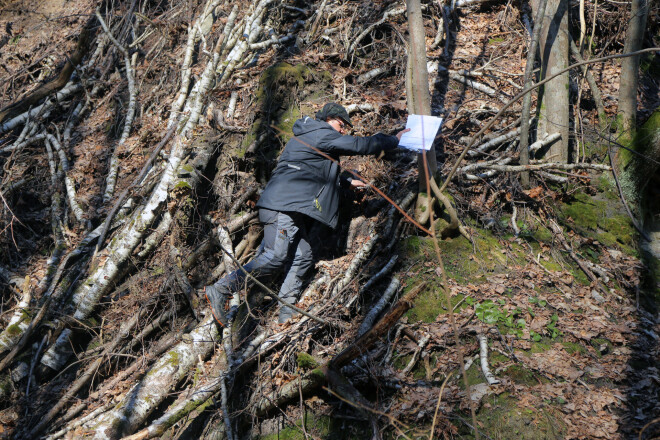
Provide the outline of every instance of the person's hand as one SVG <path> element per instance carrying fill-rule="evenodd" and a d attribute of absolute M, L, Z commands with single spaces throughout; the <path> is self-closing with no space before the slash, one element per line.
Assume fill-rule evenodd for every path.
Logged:
<path fill-rule="evenodd" d="M 403 134 L 411 130 L 412 129 L 408 128 L 401 131 L 400 131 L 395 135 L 399 141 L 400 141 Z"/>
<path fill-rule="evenodd" d="M 362 181 L 357 179 L 352 179 L 350 185 L 354 188 L 364 188 L 368 186 L 367 184 Z"/>

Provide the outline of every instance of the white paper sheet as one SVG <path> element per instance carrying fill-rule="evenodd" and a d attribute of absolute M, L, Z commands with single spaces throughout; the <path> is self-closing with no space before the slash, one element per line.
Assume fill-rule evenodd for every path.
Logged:
<path fill-rule="evenodd" d="M 411 131 L 404 133 L 399 143 L 400 147 L 415 151 L 422 151 L 423 148 L 428 151 L 431 147 L 442 122 L 442 118 L 431 116 L 410 114 L 408 117 L 406 127 L 411 129 Z"/>

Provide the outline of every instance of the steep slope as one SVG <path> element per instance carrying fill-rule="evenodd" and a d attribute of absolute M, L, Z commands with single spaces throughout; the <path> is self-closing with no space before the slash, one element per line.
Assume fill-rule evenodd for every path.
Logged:
<path fill-rule="evenodd" d="M 357 135 L 396 131 L 405 125 L 406 5 L 396 2 L 304 2 L 264 0 L 241 4 L 211 0 L 207 2 L 9 2 L 0 13 L 0 59 L 4 67 L 0 119 L 1 196 L 0 315 L 0 436 L 7 438 L 255 438 L 476 437 L 469 410 L 473 401 L 481 438 L 627 438 L 657 435 L 658 260 L 644 251 L 623 207 L 595 126 L 598 117 L 591 92 L 577 70 L 573 77 L 573 163 L 565 166 L 539 161 L 531 166 L 534 188 L 525 191 L 518 182 L 517 143 L 520 103 L 515 103 L 468 154 L 446 189 L 469 236 L 439 239 L 440 262 L 431 239 L 373 190 L 345 194 L 338 231 L 318 230 L 320 249 L 317 273 L 297 306 L 315 317 L 297 317 L 282 327 L 274 322 L 278 306 L 271 293 L 257 286 L 235 297 L 242 303 L 231 331 L 217 329 L 196 292 L 237 264 L 221 248 L 244 264 L 258 247 L 261 231 L 253 208 L 296 119 L 333 100 L 349 107 Z M 437 146 L 445 176 L 468 141 L 521 88 L 530 14 L 526 8 L 495 2 L 448 5 L 424 3 L 433 113 L 445 118 Z M 410 210 L 417 186 L 414 155 L 402 150 L 377 158 L 346 158 L 341 166 L 356 171 L 405 210 Z M 587 25 L 600 13 L 590 51 L 616 51 L 623 39 L 613 26 L 626 8 L 587 2 Z M 616 111 L 617 62 L 592 64 L 609 116 Z M 71 64 L 77 64 L 62 86 L 26 109 L 17 107 Z M 656 80 L 646 75 L 641 116 L 658 105 Z M 369 313 L 382 323 L 366 347 L 363 322 Z M 445 298 L 447 294 L 460 332 L 457 345 Z M 347 346 L 356 353 L 337 369 L 337 355 Z M 90 37 L 79 63 L 74 56 L 87 29 Z M 459 351 L 465 359 L 469 391 L 460 377 Z M 437 230 L 443 230 L 447 214 L 436 208 Z M 409 309 L 401 320 L 390 320 L 390 310 Z M 659 23 L 656 9 L 648 20 L 653 30 Z M 412 291 L 416 300 L 396 302 Z"/>

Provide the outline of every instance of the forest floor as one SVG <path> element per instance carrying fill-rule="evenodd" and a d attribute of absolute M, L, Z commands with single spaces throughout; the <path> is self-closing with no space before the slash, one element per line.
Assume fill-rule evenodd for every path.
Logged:
<path fill-rule="evenodd" d="M 579 168 L 553 172 L 562 182 L 536 174 L 532 190 L 520 187 L 517 173 L 482 174 L 471 180 L 466 169 L 446 188 L 469 235 L 438 240 L 443 262 L 436 259 L 432 239 L 409 223 L 395 219 L 388 203 L 369 189 L 346 196 L 339 231 L 322 230 L 317 237 L 323 248 L 314 281 L 297 306 L 343 324 L 326 328 L 298 316 L 284 326 L 276 324 L 277 306 L 265 299 L 240 316 L 258 315 L 236 346 L 246 345 L 256 334 L 265 334 L 263 355 L 236 379 L 231 417 L 242 420 L 242 439 L 365 438 L 378 429 L 388 438 L 474 438 L 467 391 L 458 367 L 461 353 L 480 432 L 484 438 L 610 439 L 660 436 L 660 322 L 658 312 L 660 260 L 644 250 L 624 210 L 610 171 Z M 230 207 L 250 187 L 264 184 L 297 116 L 311 115 L 329 100 L 365 108 L 352 113 L 355 134 L 394 133 L 405 126 L 405 15 L 390 16 L 385 30 L 378 28 L 352 54 L 344 56 L 357 27 L 378 20 L 386 6 L 379 1 L 362 5 L 340 4 L 322 29 L 339 29 L 307 44 L 267 48 L 211 94 L 206 118 L 194 136 L 218 146 L 198 188 L 188 199 L 193 214 L 175 225 L 149 257 L 135 260 L 124 279 L 102 298 L 100 311 L 77 326 L 88 335 L 72 345 L 79 361 L 56 373 L 31 372 L 41 350 L 38 340 L 11 366 L 13 381 L 1 376 L 0 438 L 23 438 L 94 358 L 94 344 L 101 346 L 120 331 L 120 326 L 148 306 L 151 311 L 142 328 L 164 310 L 174 311 L 162 330 L 125 355 L 102 364 L 96 377 L 73 399 L 82 416 L 122 399 L 149 370 L 148 351 L 173 330 L 185 328 L 208 311 L 195 297 L 190 302 L 168 283 L 176 265 L 199 248 L 218 225 L 254 208 L 255 192 L 233 213 Z M 510 3 L 490 2 L 453 12 L 450 42 L 428 51 L 433 111 L 445 119 L 438 143 L 443 176 L 447 174 L 469 138 L 521 89 L 527 38 L 520 9 Z M 47 261 L 56 246 L 51 234 L 52 187 L 48 153 L 40 143 L 0 156 L 3 200 L 0 266 L 12 280 L 1 285 L 0 328 L 6 327 L 24 292 L 47 276 Z M 0 12 L 0 108 L 25 96 L 59 69 L 93 10 L 94 2 L 28 1 L 5 2 Z M 186 27 L 193 12 L 185 5 L 147 13 L 158 25 L 156 38 L 146 39 L 134 70 L 139 92 L 136 121 L 126 142 L 118 148 L 119 176 L 116 195 L 129 186 L 167 129 L 168 110 L 178 89 L 178 65 L 183 57 Z M 126 79 L 110 54 L 96 67 L 104 83 L 88 113 L 76 125 L 66 152 L 78 200 L 86 215 L 81 223 L 68 218 L 63 225 L 65 247 L 72 249 L 106 216 L 112 205 L 102 199 L 110 155 L 122 130 L 128 98 Z M 392 275 L 402 281 L 397 298 L 426 281 L 412 307 L 387 335 L 342 371 L 373 409 L 322 389 L 266 415 L 254 415 L 259 396 L 267 396 L 333 357 L 357 338 L 359 324 L 388 285 Z M 417 185 L 416 157 L 401 150 L 378 158 L 347 158 L 341 163 L 400 203 Z M 582 95 L 573 105 L 581 121 L 574 126 L 576 155 L 581 163 L 608 165 L 607 152 L 594 133 L 597 117 L 586 81 L 576 75 L 571 83 Z M 166 432 L 165 438 L 208 438 L 223 420 L 218 402 L 210 402 Z M 147 421 L 153 421 L 173 403 L 185 399 L 189 384 L 212 380 L 224 344 L 217 342 L 214 355 L 198 359 L 198 369 L 184 376 Z M 615 60 L 592 65 L 609 116 L 615 115 L 619 65 Z M 224 261 L 217 247 L 186 272 L 190 284 L 199 290 Z M 351 261 L 378 232 L 380 243 L 338 293 L 330 295 L 335 281 L 351 270 Z M 642 121 L 660 104 L 657 78 L 643 77 L 640 96 Z M 491 138 L 514 129 L 521 113 L 519 102 L 485 135 Z M 515 155 L 515 140 L 463 164 Z M 493 92 L 484 93 L 450 78 L 464 69 Z M 364 290 L 364 286 L 395 254 L 399 256 L 391 275 Z M 278 9 L 283 29 L 312 12 Z M 109 389 L 100 388 L 130 365 L 130 356 L 144 363 Z M 487 363 L 498 382 L 489 385 L 482 369 L 480 340 L 487 340 Z M 427 10 L 427 48 L 432 47 L 438 10 Z M 457 346 L 443 292 L 448 292 L 461 340 Z M 218 121 L 216 111 L 224 113 L 233 91 L 238 97 L 233 117 Z M 357 77 L 388 62 L 390 69 L 365 83 Z M 234 245 L 259 235 L 255 224 L 233 237 Z M 90 425 L 80 425 L 65 434 L 71 439 L 91 435 Z M 0 149 L 13 141 L 19 133 L 9 132 L 0 137 Z M 225 1 L 218 15 L 227 18 L 232 5 Z M 55 418 L 49 434 L 67 425 Z M 238 260 L 246 262 L 252 254 L 249 246 Z M 450 282 L 443 287 L 439 274 L 444 269 Z M 202 76 L 202 67 L 194 66 L 193 77 Z M 67 124 L 68 112 L 53 124 Z M 618 50 L 619 35 L 607 50 Z M 441 231 L 445 213 L 437 209 Z M 659 19 L 652 17 L 650 26 L 657 30 Z M 123 5 L 115 13 L 119 18 L 128 6 Z"/>

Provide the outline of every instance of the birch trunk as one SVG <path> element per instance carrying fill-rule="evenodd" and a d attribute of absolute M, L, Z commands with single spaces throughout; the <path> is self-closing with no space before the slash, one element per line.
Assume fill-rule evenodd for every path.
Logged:
<path fill-rule="evenodd" d="M 94 428 L 94 439 L 104 440 L 115 439 L 132 433 L 139 427 L 159 404 L 163 402 L 175 385 L 182 379 L 195 364 L 199 357 L 204 358 L 208 356 L 213 348 L 214 342 L 218 335 L 218 330 L 210 313 L 194 330 L 184 337 L 182 341 L 159 359 L 142 380 L 135 384 L 131 390 L 113 410 L 100 416 Z"/>

